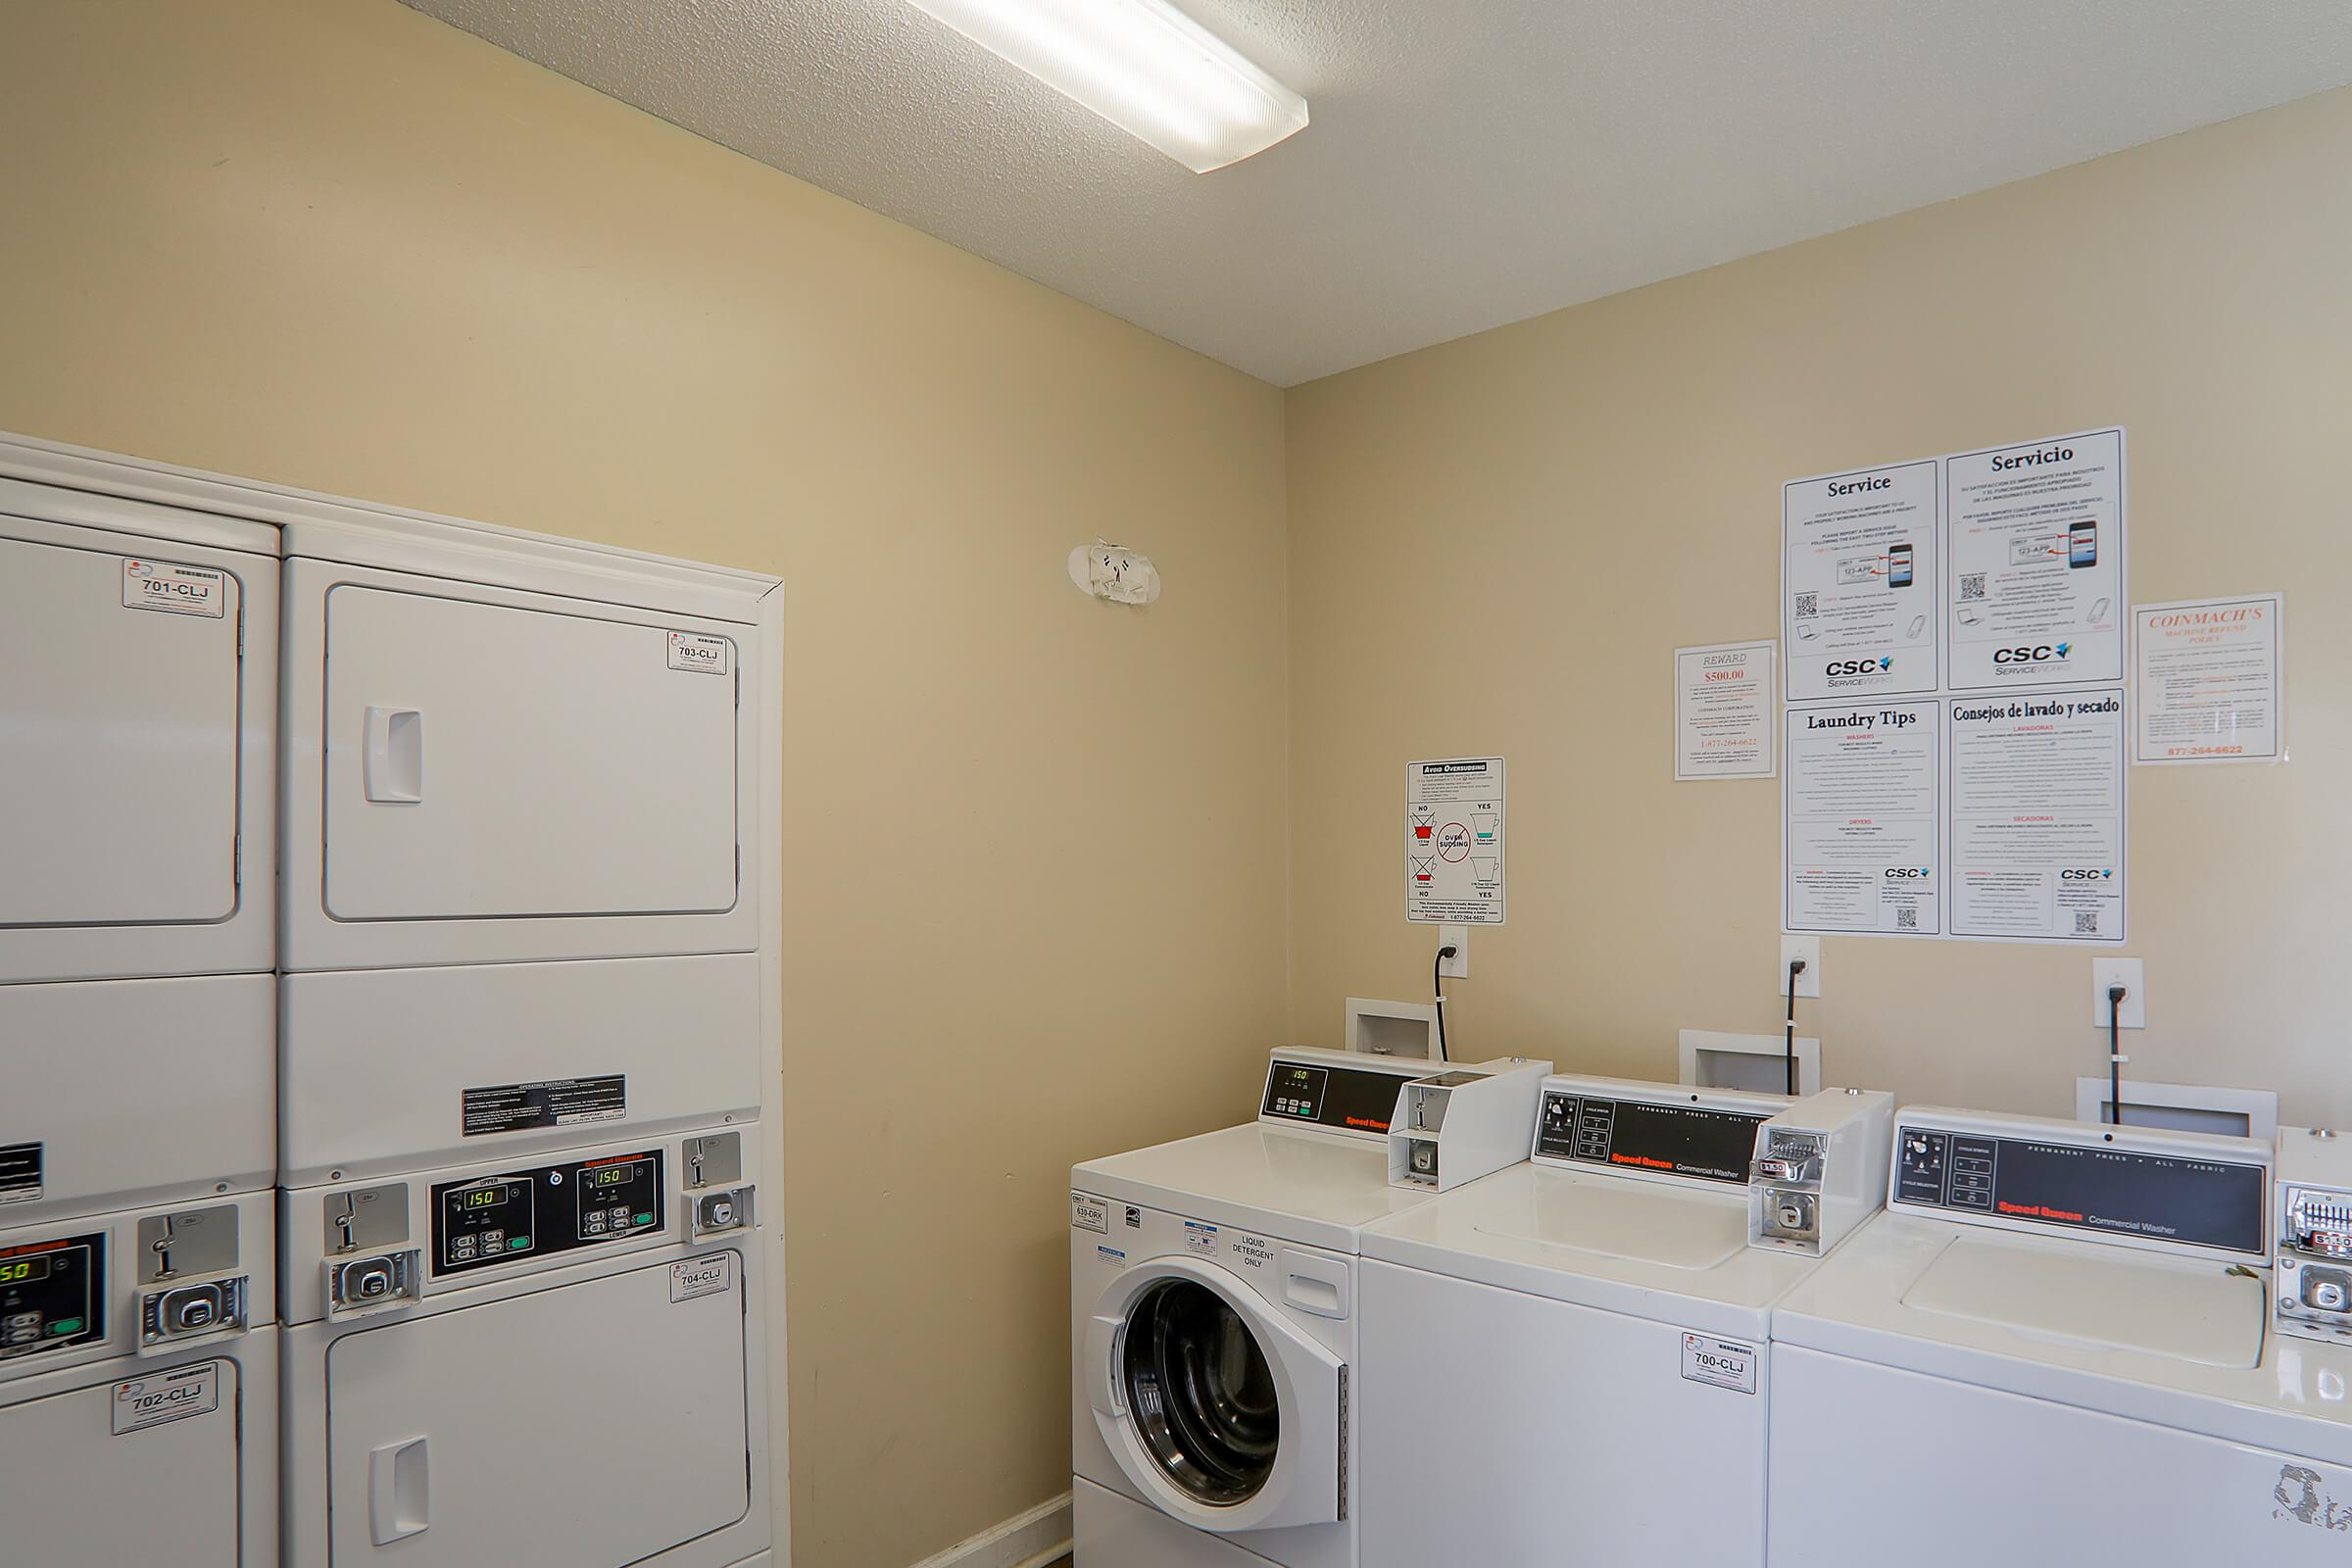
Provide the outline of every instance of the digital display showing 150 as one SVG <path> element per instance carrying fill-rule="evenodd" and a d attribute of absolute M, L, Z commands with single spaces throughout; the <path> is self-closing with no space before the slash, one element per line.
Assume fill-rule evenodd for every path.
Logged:
<path fill-rule="evenodd" d="M 18 1284 L 48 1278 L 51 1272 L 51 1262 L 46 1256 L 22 1259 L 0 1261 L 0 1285 Z"/>
<path fill-rule="evenodd" d="M 497 1206 L 508 1200 L 509 1189 L 502 1185 L 495 1187 L 473 1189 L 465 1194 L 465 1205 L 468 1210 Z"/>
<path fill-rule="evenodd" d="M 628 1181 L 634 1170 L 633 1165 L 616 1165 L 597 1169 L 593 1174 L 593 1183 L 601 1188 L 621 1185 Z"/>

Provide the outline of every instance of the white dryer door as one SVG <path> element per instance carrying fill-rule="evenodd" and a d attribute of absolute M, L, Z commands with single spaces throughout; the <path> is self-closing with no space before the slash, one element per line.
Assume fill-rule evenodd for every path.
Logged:
<path fill-rule="evenodd" d="M 730 1291 L 674 1302 L 667 1263 L 348 1334 L 327 1352 L 331 1558 L 340 1568 L 376 1561 L 416 1568 L 480 1568 L 487 1564 L 560 1564 L 566 1568 L 619 1568 L 737 1522 L 749 1509 L 742 1267 L 738 1258 Z"/>
<path fill-rule="evenodd" d="M 0 1406 L 0 1562 L 26 1565 L 172 1563 L 179 1568 L 235 1568 L 239 1562 L 240 1397 L 237 1363 L 224 1358 Z M 138 1405 L 143 1384 L 189 1398 L 188 1414 L 142 1413 Z M 274 1422 L 274 1411 L 252 1413 Z"/>
<path fill-rule="evenodd" d="M 1338 1522 L 1343 1517 L 1347 1363 L 1299 1330 L 1252 1289 L 1224 1268 L 1187 1257 L 1162 1257 L 1128 1268 L 1104 1291 L 1085 1328 L 1088 1395 L 1105 1443 L 1127 1477 L 1165 1512 L 1201 1529 L 1222 1533 Z"/>

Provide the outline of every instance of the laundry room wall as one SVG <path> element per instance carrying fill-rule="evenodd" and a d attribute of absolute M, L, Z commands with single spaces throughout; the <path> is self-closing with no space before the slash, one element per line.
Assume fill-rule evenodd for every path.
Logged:
<path fill-rule="evenodd" d="M 1416 757 L 1508 757 L 1508 925 L 1475 931 L 1451 1014 L 1458 1054 L 1542 1054 L 1580 1069 L 1672 1079 L 1681 1027 L 1778 1034 L 1778 784 L 1672 782 L 1671 653 L 1677 646 L 1776 637 L 1780 485 L 1790 478 L 2119 423 L 2130 429 L 2132 597 L 2142 603 L 2278 588 L 2286 594 L 2289 764 L 2133 770 L 2129 952 L 2144 957 L 2149 1029 L 2126 1040 L 2132 1077 L 2277 1088 L 2284 1118 L 2339 1122 L 2352 1115 L 2343 1053 L 2352 760 L 2352 561 L 2342 495 L 2352 357 L 2352 92 L 2340 92 L 1312 383 L 1289 395 L 1295 1040 L 1336 1044 L 1347 995 L 1426 999 L 1435 932 L 1402 919 L 1401 767 Z M 1906 1099 L 2071 1115 L 2075 1076 L 2105 1071 L 2086 951 L 2058 947 L 1833 938 L 1800 1028 L 1823 1038 L 1832 1081 L 1886 1087 Z"/>
<path fill-rule="evenodd" d="M 587 90 L 386 0 L 0 1 L 0 428 L 301 486 L 770 572 L 786 579 L 786 1149 L 794 1561 L 802 1568 L 901 1568 L 1067 1489 L 1066 1169 L 1074 1160 L 1232 1121 L 1283 1026 L 1285 957 L 1283 424 L 1279 392 Z M 1064 555 L 1103 533 L 1152 553 L 1167 591 L 1143 611 L 1087 601 L 1066 580 Z"/>

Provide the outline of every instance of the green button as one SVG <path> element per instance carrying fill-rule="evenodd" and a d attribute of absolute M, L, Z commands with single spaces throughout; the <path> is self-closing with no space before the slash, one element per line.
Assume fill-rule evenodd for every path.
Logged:
<path fill-rule="evenodd" d="M 511 1250 L 527 1250 L 531 1245 L 531 1240 L 528 1236 L 512 1238 L 508 1244 Z"/>
<path fill-rule="evenodd" d="M 653 1221 L 654 1216 L 648 1211 L 635 1215 L 635 1223 L 639 1225 L 650 1225 Z"/>
<path fill-rule="evenodd" d="M 49 1327 L 50 1335 L 61 1337 L 80 1333 L 85 1325 L 83 1319 L 76 1317 L 54 1321 Z"/>

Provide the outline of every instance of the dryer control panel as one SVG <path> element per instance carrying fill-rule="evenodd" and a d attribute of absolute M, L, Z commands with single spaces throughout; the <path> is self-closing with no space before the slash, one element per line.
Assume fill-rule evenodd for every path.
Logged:
<path fill-rule="evenodd" d="M 104 1340 L 106 1235 L 93 1233 L 0 1249 L 0 1362 Z"/>
<path fill-rule="evenodd" d="M 432 1274 L 437 1278 L 661 1231 L 665 1223 L 662 1151 L 653 1149 L 436 1185 L 432 1189 Z"/>

